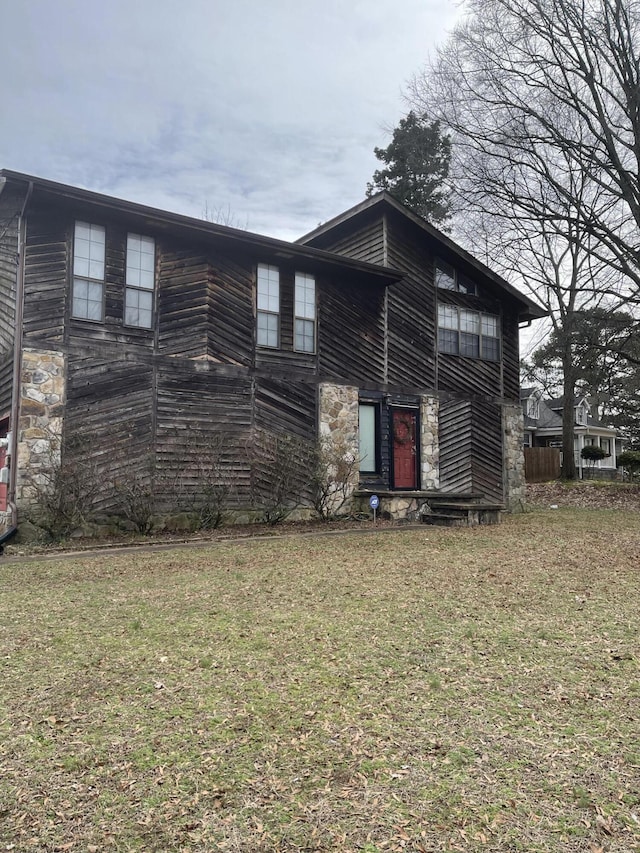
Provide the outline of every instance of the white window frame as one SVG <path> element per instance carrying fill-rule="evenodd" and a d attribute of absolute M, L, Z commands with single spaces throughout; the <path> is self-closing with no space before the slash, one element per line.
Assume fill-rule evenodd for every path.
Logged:
<path fill-rule="evenodd" d="M 296 272 L 295 277 L 294 302 L 294 351 L 312 354 L 316 352 L 316 294 L 315 277 L 309 274 Z"/>
<path fill-rule="evenodd" d="M 280 275 L 278 267 L 266 264 L 258 264 L 257 268 L 256 303 L 256 319 L 257 323 L 256 334 L 257 345 L 261 347 L 276 349 L 280 347 Z"/>
<path fill-rule="evenodd" d="M 500 316 L 474 311 L 444 302 L 439 302 L 437 323 L 438 329 L 438 352 L 441 354 L 472 358 L 499 363 L 501 356 Z M 496 342 L 490 345 L 497 348 L 496 357 L 486 355 L 487 350 L 485 344 L 489 341 Z M 444 340 L 456 343 L 454 349 L 446 347 Z M 487 334 L 485 330 L 490 327 L 496 330 L 497 335 Z"/>
<path fill-rule="evenodd" d="M 527 416 L 530 418 L 535 420 L 539 419 L 540 413 L 540 394 L 534 393 L 527 399 Z"/>
<path fill-rule="evenodd" d="M 106 231 L 104 226 L 77 220 L 75 224 L 74 231 L 73 260 L 73 278 L 71 316 L 76 319 L 99 323 L 104 322 L 106 240 Z"/>
<path fill-rule="evenodd" d="M 146 329 L 152 329 L 154 324 L 155 264 L 155 242 L 154 238 L 134 233 L 128 233 L 127 238 L 126 263 L 126 278 L 124 316 L 124 322 L 126 326 L 136 327 Z"/>

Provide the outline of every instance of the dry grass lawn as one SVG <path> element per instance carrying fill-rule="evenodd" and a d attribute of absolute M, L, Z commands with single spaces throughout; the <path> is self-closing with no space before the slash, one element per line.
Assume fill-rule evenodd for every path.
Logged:
<path fill-rule="evenodd" d="M 564 508 L 531 512 L 493 528 L 408 530 L 219 544 L 205 548 L 22 562 L 0 561 L 0 850 L 27 851 L 376 851 L 640 851 L 640 517 L 639 512 Z"/>

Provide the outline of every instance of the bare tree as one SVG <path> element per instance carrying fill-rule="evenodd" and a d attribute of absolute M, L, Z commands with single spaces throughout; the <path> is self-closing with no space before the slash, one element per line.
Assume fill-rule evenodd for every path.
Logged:
<path fill-rule="evenodd" d="M 490 255 L 492 264 L 523 281 L 550 312 L 555 328 L 561 330 L 568 346 L 562 357 L 565 396 L 564 445 L 569 452 L 573 445 L 573 400 L 576 377 L 570 345 L 574 312 L 606 304 L 616 309 L 622 302 L 640 301 L 640 174 L 640 8 L 636 0 L 469 0 L 468 15 L 436 57 L 413 82 L 410 99 L 417 108 L 426 111 L 452 132 L 452 172 L 455 206 L 472 227 L 467 233 L 476 249 Z M 564 476 L 575 477 L 573 452 L 564 453 Z"/>

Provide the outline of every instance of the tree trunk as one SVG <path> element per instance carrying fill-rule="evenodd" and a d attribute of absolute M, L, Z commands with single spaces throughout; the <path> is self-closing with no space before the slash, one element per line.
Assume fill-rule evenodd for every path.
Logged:
<path fill-rule="evenodd" d="M 577 479 L 574 448 L 575 428 L 575 371 L 572 356 L 571 345 L 564 343 L 562 360 L 564 387 L 564 401 L 562 421 L 563 453 L 561 472 L 561 479 L 572 480 Z"/>

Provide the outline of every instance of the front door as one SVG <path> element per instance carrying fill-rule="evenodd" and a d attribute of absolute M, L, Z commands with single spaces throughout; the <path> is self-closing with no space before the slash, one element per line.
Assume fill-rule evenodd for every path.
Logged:
<path fill-rule="evenodd" d="M 393 436 L 393 488 L 414 490 L 418 488 L 417 420 L 417 412 L 406 410 L 393 410 L 392 416 Z"/>

